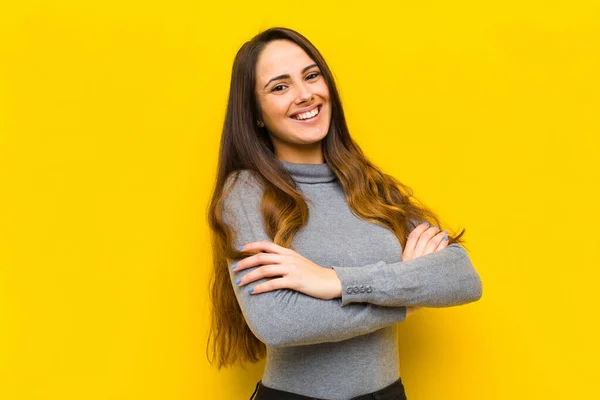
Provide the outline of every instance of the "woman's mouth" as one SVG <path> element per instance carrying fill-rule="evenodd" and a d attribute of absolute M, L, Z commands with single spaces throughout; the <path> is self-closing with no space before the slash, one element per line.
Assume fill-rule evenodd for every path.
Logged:
<path fill-rule="evenodd" d="M 306 124 L 307 123 L 311 123 L 315 122 L 320 119 L 320 114 L 322 106 L 323 105 L 319 105 L 312 110 L 308 112 L 296 115 L 292 117 L 291 118 L 298 122 Z"/>

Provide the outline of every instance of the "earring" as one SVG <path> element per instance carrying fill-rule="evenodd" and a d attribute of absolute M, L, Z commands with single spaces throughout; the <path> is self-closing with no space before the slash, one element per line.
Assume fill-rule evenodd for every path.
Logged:
<path fill-rule="evenodd" d="M 257 125 L 260 127 L 264 127 L 265 126 L 263 122 L 259 121 L 257 121 Z"/>

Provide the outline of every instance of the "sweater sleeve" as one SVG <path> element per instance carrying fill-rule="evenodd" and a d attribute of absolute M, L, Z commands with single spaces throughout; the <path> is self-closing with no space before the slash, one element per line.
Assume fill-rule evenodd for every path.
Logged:
<path fill-rule="evenodd" d="M 327 342 L 335 342 L 370 333 L 388 326 L 404 321 L 406 317 L 406 307 L 387 307 L 366 303 L 349 304 L 341 308 L 341 298 L 329 300 L 319 299 L 291 289 L 280 289 L 253 295 L 247 292 L 247 287 L 240 287 L 233 282 L 258 267 L 249 268 L 238 272 L 232 270 L 231 266 L 240 259 L 228 260 L 230 276 L 236 297 L 248 326 L 257 338 L 269 346 L 278 347 L 306 345 Z M 255 178 L 250 178 L 249 171 L 242 170 L 236 183 L 224 200 L 223 211 L 223 220 L 234 229 L 234 248 L 247 243 L 270 239 L 264 230 L 262 216 L 259 211 L 262 193 Z M 253 281 L 253 285 L 266 282 L 267 278 Z"/>
<path fill-rule="evenodd" d="M 355 267 L 345 266 L 332 266 L 342 283 L 342 306 L 360 303 L 368 303 L 391 307 L 404 306 L 445 307 L 461 305 L 479 300 L 482 295 L 482 282 L 471 261 L 465 249 L 458 244 L 454 243 L 439 251 L 421 256 L 405 262 L 389 263 L 382 261 L 367 265 Z"/>

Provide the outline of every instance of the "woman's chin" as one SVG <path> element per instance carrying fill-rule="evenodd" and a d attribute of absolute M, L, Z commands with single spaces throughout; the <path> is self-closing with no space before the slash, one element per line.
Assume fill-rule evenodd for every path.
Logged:
<path fill-rule="evenodd" d="M 298 124 L 294 124 L 290 127 L 290 131 L 294 132 L 294 135 L 298 137 L 305 137 L 309 136 L 314 137 L 320 136 L 321 138 L 328 132 L 329 123 L 323 123 L 326 121 L 321 121 L 317 124 L 311 125 L 310 124 L 304 125 Z"/>
<path fill-rule="evenodd" d="M 310 144 L 314 143 L 319 142 L 324 139 L 327 133 L 327 132 L 323 130 L 319 130 L 311 133 L 303 132 L 298 133 L 298 134 L 294 136 L 296 137 L 298 141 L 302 142 L 304 144 Z"/>

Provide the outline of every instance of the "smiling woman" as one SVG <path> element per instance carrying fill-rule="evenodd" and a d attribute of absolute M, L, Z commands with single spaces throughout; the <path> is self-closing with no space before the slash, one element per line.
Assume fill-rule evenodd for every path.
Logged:
<path fill-rule="evenodd" d="M 331 117 L 331 104 L 328 86 L 318 66 L 300 46 L 288 40 L 274 40 L 266 45 L 258 58 L 256 66 L 256 90 L 261 126 L 265 127 L 275 148 L 275 155 L 278 159 L 292 162 L 323 163 L 323 156 L 320 143 L 327 134 Z"/>
<path fill-rule="evenodd" d="M 302 34 L 286 28 L 272 28 L 257 35 L 239 49 L 233 64 L 227 112 L 222 133 L 216 184 L 207 216 L 211 228 L 214 268 L 210 283 L 212 320 L 206 356 L 219 367 L 267 358 L 264 373 L 252 396 L 258 399 L 406 399 L 398 362 L 396 326 L 418 307 L 450 307 L 474 302 L 482 296 L 482 283 L 464 247 L 459 244 L 464 231 L 454 236 L 443 230 L 436 214 L 416 201 L 410 189 L 372 164 L 350 136 L 338 92 L 330 70 L 319 52 Z"/>

